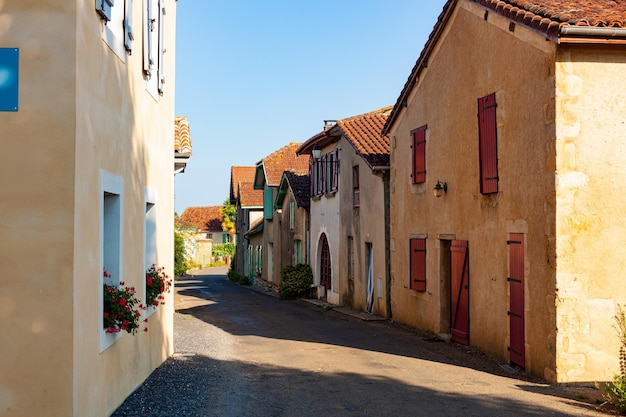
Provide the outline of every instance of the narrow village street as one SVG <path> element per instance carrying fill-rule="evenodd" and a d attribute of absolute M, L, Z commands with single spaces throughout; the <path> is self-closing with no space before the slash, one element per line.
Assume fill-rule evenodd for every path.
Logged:
<path fill-rule="evenodd" d="M 592 399 L 594 389 L 558 388 L 510 374 L 500 364 L 469 348 L 437 340 L 428 335 L 398 326 L 388 321 L 366 320 L 299 300 L 286 301 L 228 281 L 225 268 L 212 268 L 176 281 L 175 354 L 153 373 L 140 388 L 127 399 L 112 416 L 456 416 L 605 416 Z"/>

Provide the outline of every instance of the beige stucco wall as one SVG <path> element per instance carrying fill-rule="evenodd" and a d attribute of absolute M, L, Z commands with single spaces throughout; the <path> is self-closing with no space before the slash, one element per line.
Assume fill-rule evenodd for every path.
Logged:
<path fill-rule="evenodd" d="M 354 148 L 344 137 L 339 143 L 341 164 L 339 186 L 341 229 L 339 233 L 341 243 L 338 249 L 338 291 L 340 295 L 341 304 L 363 311 L 367 311 L 368 259 L 366 245 L 371 244 L 373 255 L 373 303 L 372 314 L 386 317 L 386 276 L 384 188 L 383 183 L 383 171 L 373 171 L 361 156 L 357 155 Z M 353 166 L 359 166 L 360 205 L 355 210 L 353 199 Z M 347 237 L 353 238 L 354 264 L 354 282 L 349 279 L 349 261 Z"/>
<path fill-rule="evenodd" d="M 556 205 L 557 209 L 556 230 L 557 278 L 556 325 L 558 329 L 556 343 L 559 380 L 568 381 L 610 380 L 619 370 L 618 363 L 619 345 L 613 319 L 618 307 L 626 305 L 626 294 L 623 290 L 626 261 L 622 248 L 626 231 L 626 198 L 623 193 L 626 183 L 623 173 L 626 165 L 626 110 L 623 84 L 626 73 L 626 46 L 617 47 L 562 45 L 557 56 L 556 73 L 557 110 L 556 149 Z"/>
<path fill-rule="evenodd" d="M 73 215 L 74 137 L 75 82 L 75 3 L 58 0 L 47 2 L 23 2 L 0 1 L 0 46 L 20 48 L 19 112 L 0 112 L 0 136 L 4 145 L 3 161 L 0 165 L 0 263 L 2 270 L 0 277 L 0 331 L 3 336 L 0 351 L 0 415 L 45 415 L 51 410 L 58 410 L 58 415 L 72 415 L 72 329 L 74 320 L 72 312 Z"/>
<path fill-rule="evenodd" d="M 340 298 L 339 294 L 340 284 L 340 269 L 341 261 L 339 257 L 339 249 L 341 245 L 345 245 L 345 236 L 341 234 L 341 225 L 340 198 L 338 194 L 329 194 L 318 197 L 312 198 L 310 210 L 310 245 L 311 255 L 310 264 L 312 269 L 314 284 L 320 285 L 321 246 L 322 236 L 325 235 L 328 242 L 331 261 L 331 288 L 326 291 L 327 302 L 334 304 L 340 304 Z M 331 152 L 337 147 L 336 143 L 326 147 L 322 151 L 322 155 Z M 340 177 L 339 189 L 341 194 L 342 185 Z M 339 160 L 343 157 L 340 151 Z"/>
<path fill-rule="evenodd" d="M 100 222 L 102 216 L 100 178 L 101 169 L 123 179 L 123 230 L 121 279 L 136 287 L 143 298 L 144 266 L 144 223 L 146 187 L 156 198 L 157 261 L 172 276 L 173 203 L 174 63 L 175 0 L 166 1 L 168 37 L 166 71 L 168 82 L 164 95 L 157 100 L 146 92 L 141 65 L 141 1 L 134 1 L 135 52 L 121 61 L 102 40 L 101 23 L 92 3 L 55 0 L 44 2 L 16 2 L 0 0 L 0 46 L 20 48 L 20 100 L 18 112 L 0 112 L 0 135 L 13 145 L 0 167 L 1 218 L 0 235 L 3 292 L 0 296 L 0 331 L 9 336 L 0 346 L 0 414 L 12 416 L 107 416 L 172 352 L 172 294 L 149 318 L 149 332 L 133 336 L 126 334 L 102 352 L 100 346 L 101 320 L 101 274 Z"/>
<path fill-rule="evenodd" d="M 460 1 L 409 98 L 391 132 L 391 237 L 392 311 L 394 320 L 437 333 L 450 333 L 449 244 L 452 239 L 469 241 L 469 307 L 470 343 L 507 362 L 509 337 L 508 298 L 508 248 L 506 243 L 510 233 L 524 233 L 526 237 L 525 309 L 526 331 L 526 369 L 532 373 L 550 378 L 555 364 L 554 297 L 555 282 L 554 259 L 554 112 L 554 72 L 552 63 L 556 45 L 519 26 L 509 31 L 509 21 L 490 13 L 485 21 L 485 10 L 466 1 Z M 480 195 L 479 183 L 477 99 L 495 91 L 497 102 L 499 193 L 492 195 Z M 427 235 L 427 292 L 416 292 L 409 289 L 409 239 Z M 426 135 L 427 183 L 415 185 L 411 183 L 411 130 L 428 125 Z M 438 179 L 448 183 L 448 192 L 441 198 L 434 197 L 432 191 Z"/>

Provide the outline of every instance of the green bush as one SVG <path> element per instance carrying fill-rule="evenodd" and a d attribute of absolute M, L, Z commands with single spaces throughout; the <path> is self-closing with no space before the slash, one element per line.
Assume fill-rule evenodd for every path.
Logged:
<path fill-rule="evenodd" d="M 181 233 L 175 232 L 174 235 L 174 273 L 176 277 L 183 276 L 189 268 L 189 264 L 187 260 L 187 256 L 186 251 L 184 238 Z"/>
<path fill-rule="evenodd" d="M 229 280 L 230 280 L 241 285 L 249 285 L 251 284 L 249 280 L 246 276 L 242 275 L 235 271 L 231 268 L 230 270 L 229 268 L 228 275 L 227 273 Z"/>
<path fill-rule="evenodd" d="M 281 298 L 286 299 L 293 299 L 304 296 L 308 293 L 313 282 L 313 278 L 312 271 L 309 265 L 300 264 L 293 266 L 286 266 L 281 270 L 282 286 L 279 293 Z"/>
<path fill-rule="evenodd" d="M 232 257 L 235 253 L 235 245 L 232 243 L 226 243 L 222 244 L 214 244 L 212 247 L 212 256 L 215 258 L 231 256 Z"/>

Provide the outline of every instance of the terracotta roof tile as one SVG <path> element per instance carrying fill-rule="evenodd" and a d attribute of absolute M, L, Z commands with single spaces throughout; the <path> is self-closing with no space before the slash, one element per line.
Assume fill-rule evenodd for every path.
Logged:
<path fill-rule="evenodd" d="M 247 182 L 241 182 L 240 198 L 240 202 L 241 206 L 245 208 L 254 207 L 263 207 L 263 190 L 258 190 L 254 189 L 254 181 L 249 181 Z"/>
<path fill-rule="evenodd" d="M 288 171 L 300 174 L 306 174 L 309 170 L 309 157 L 305 155 L 297 156 L 295 151 L 301 144 L 292 142 L 264 158 L 257 165 L 262 164 L 265 172 L 267 185 L 272 186 L 279 186 L 284 171 Z"/>
<path fill-rule="evenodd" d="M 252 182 L 254 178 L 256 167 L 252 166 L 232 166 L 231 169 L 230 196 L 230 200 L 233 205 L 238 197 L 239 199 L 239 185 L 244 182 Z"/>
<path fill-rule="evenodd" d="M 340 120 L 336 124 L 337 127 L 360 155 L 367 161 L 370 166 L 389 166 L 389 136 L 381 134 L 383 127 L 393 107 L 389 106 L 372 112 Z"/>
<path fill-rule="evenodd" d="M 310 204 L 310 175 L 299 175 L 295 173 L 291 172 L 286 172 L 285 175 L 294 196 L 297 206 L 308 208 Z"/>
<path fill-rule="evenodd" d="M 626 27 L 626 1 L 622 0 L 535 0 L 531 1 L 523 0 L 470 0 L 494 11 L 503 16 L 553 37 L 559 36 L 561 27 L 569 25 L 577 26 L 614 27 L 622 28 Z"/>
<path fill-rule="evenodd" d="M 181 216 L 177 219 L 176 224 L 183 227 L 192 227 L 199 228 L 204 232 L 223 232 L 222 225 L 223 218 L 220 211 L 224 206 L 207 206 L 205 207 L 189 207 L 185 209 Z"/>
<path fill-rule="evenodd" d="M 188 154 L 191 155 L 192 151 L 190 134 L 189 125 L 186 116 L 176 116 L 175 121 L 174 150 L 178 153 Z"/>

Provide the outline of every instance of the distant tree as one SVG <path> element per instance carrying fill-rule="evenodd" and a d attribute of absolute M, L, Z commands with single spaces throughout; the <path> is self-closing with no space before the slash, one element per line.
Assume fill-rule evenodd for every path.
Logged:
<path fill-rule="evenodd" d="M 179 277 L 184 275 L 188 268 L 188 263 L 186 251 L 184 238 L 182 234 L 178 232 L 174 232 L 174 270 L 175 276 Z"/>
<path fill-rule="evenodd" d="M 232 235 L 236 232 L 235 226 L 236 214 L 236 207 L 231 204 L 229 199 L 227 198 L 224 202 L 221 212 L 223 219 L 222 226 L 223 230 L 227 232 Z"/>

